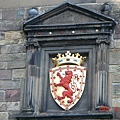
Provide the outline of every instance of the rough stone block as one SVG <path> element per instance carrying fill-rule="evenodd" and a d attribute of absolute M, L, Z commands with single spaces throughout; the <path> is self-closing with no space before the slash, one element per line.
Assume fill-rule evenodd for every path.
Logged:
<path fill-rule="evenodd" d="M 120 94 L 120 83 L 113 83 L 113 95 L 115 96 L 119 96 Z"/>
<path fill-rule="evenodd" d="M 109 73 L 109 80 L 111 80 L 113 82 L 120 82 L 120 73 L 118 72 L 119 73 L 114 72 L 116 73 Z"/>
<path fill-rule="evenodd" d="M 0 62 L 0 69 L 6 69 L 7 65 L 7 62 Z"/>
<path fill-rule="evenodd" d="M 120 48 L 120 39 L 116 40 L 115 41 L 115 48 Z M 120 38 L 120 37 L 119 36 L 119 38 Z"/>
<path fill-rule="evenodd" d="M 16 18 L 16 9 L 3 9 L 2 14 L 2 19 L 5 20 L 15 20 Z"/>
<path fill-rule="evenodd" d="M 19 61 L 27 59 L 26 58 L 26 54 L 24 53 L 17 53 L 13 54 L 0 54 L 0 62 L 4 62 L 13 61 L 11 62 L 15 61 Z"/>
<path fill-rule="evenodd" d="M 2 39 L 3 41 L 5 38 L 5 33 L 4 32 L 0 32 L 0 43 Z"/>
<path fill-rule="evenodd" d="M 112 49 L 114 50 L 110 50 L 109 55 L 109 64 L 120 64 L 120 49 Z"/>
<path fill-rule="evenodd" d="M 8 113 L 9 112 L 0 112 L 0 120 L 8 120 L 8 115 L 9 117 Z"/>
<path fill-rule="evenodd" d="M 5 91 L 4 90 L 0 90 L 0 102 L 3 101 L 5 101 Z"/>
<path fill-rule="evenodd" d="M 11 70 L 0 70 L 0 79 L 4 80 L 5 78 L 5 80 L 9 79 L 13 78 L 12 77 L 11 78 L 12 74 Z"/>
<path fill-rule="evenodd" d="M 112 101 L 112 107 L 120 107 L 120 98 L 113 98 Z"/>
<path fill-rule="evenodd" d="M 5 40 L 0 40 L 0 44 L 1 46 L 5 45 Z"/>
<path fill-rule="evenodd" d="M 21 81 L 19 80 L 15 81 L 7 80 L 0 80 L 0 88 L 1 90 L 12 89 L 19 89 L 21 86 Z"/>
<path fill-rule="evenodd" d="M 26 11 L 25 8 L 20 8 L 19 10 L 18 8 L 16 15 L 16 19 L 24 19 Z"/>
<path fill-rule="evenodd" d="M 109 65 L 109 72 L 120 72 L 120 65 Z"/>
<path fill-rule="evenodd" d="M 25 68 L 25 63 L 26 65 L 25 61 L 26 60 L 22 61 L 19 61 L 7 62 L 7 68 L 9 69 L 13 68 L 11 69 L 16 68 L 16 69 L 19 68 L 17 69 L 21 68 Z"/>
<path fill-rule="evenodd" d="M 0 108 L 2 108 L 3 105 L 6 106 L 6 110 L 9 111 L 13 110 L 11 111 L 20 110 L 20 102 L 0 102 Z M 1 111 L 3 110 L 0 110 L 0 112 Z M 3 120 L 4 120 L 4 119 L 3 118 Z"/>
<path fill-rule="evenodd" d="M 26 73 L 25 69 L 14 69 L 12 73 L 12 77 L 13 81 L 15 79 L 25 79 L 25 74 L 26 76 L 25 72 Z"/>
<path fill-rule="evenodd" d="M 2 104 L 1 106 L 0 104 L 0 112 L 5 112 L 7 109 L 7 105 L 6 104 Z M 2 102 L 1 101 L 1 103 L 2 103 Z M 3 103 L 4 103 L 4 102 L 3 101 Z"/>
<path fill-rule="evenodd" d="M 5 32 L 5 38 L 6 44 L 18 43 L 20 39 L 23 39 L 21 32 L 22 31 L 8 31 L 10 32 Z"/>
<path fill-rule="evenodd" d="M 12 31 L 17 30 L 21 30 L 22 29 L 21 25 L 22 27 L 22 22 L 20 21 L 15 20 L 17 21 L 8 20 L 5 20 L 3 21 L 2 22 L 2 30 L 5 31 L 10 30 L 8 31 L 12 30 L 10 31 L 14 30 Z"/>
<path fill-rule="evenodd" d="M 25 52 L 25 46 L 22 44 L 17 45 L 19 44 L 12 44 L 10 45 L 2 46 L 1 49 L 1 53 L 20 53 Z"/>
<path fill-rule="evenodd" d="M 15 90 L 16 89 L 12 90 L 5 90 L 6 94 L 5 101 L 8 102 L 13 102 L 20 101 L 20 90 L 19 89 Z"/>

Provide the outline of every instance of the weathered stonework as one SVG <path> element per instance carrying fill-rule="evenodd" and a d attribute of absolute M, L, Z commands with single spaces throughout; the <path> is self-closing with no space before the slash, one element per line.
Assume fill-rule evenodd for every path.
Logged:
<path fill-rule="evenodd" d="M 26 72 L 25 69 L 14 69 L 12 73 L 12 78 L 13 80 L 20 79 L 25 79 Z"/>
<path fill-rule="evenodd" d="M 0 112 L 2 108 L 3 110 L 3 106 L 5 110 L 8 111 L 15 110 L 19 110 L 20 108 L 20 102 L 0 102 Z M 3 118 L 3 120 L 4 120 L 4 119 Z"/>
<path fill-rule="evenodd" d="M 11 79 L 12 73 L 12 71 L 10 70 L 0 70 L 0 79 L 3 80 Z"/>
<path fill-rule="evenodd" d="M 7 66 L 6 69 L 20 69 L 18 68 L 22 69 L 26 67 L 26 63 L 25 62 L 27 61 L 23 60 L 21 61 L 19 61 L 7 62 Z"/>
<path fill-rule="evenodd" d="M 0 102 L 5 101 L 5 91 L 4 90 L 0 90 Z"/>
<path fill-rule="evenodd" d="M 16 9 L 3 9 L 2 14 L 3 12 L 2 17 L 2 19 L 5 20 L 15 20 L 16 14 Z"/>
<path fill-rule="evenodd" d="M 6 95 L 5 100 L 7 102 L 13 102 L 20 101 L 20 90 L 18 89 L 14 89 L 12 90 L 5 90 Z"/>
<path fill-rule="evenodd" d="M 109 65 L 109 72 L 114 72 L 115 73 L 120 72 L 120 65 Z"/>
<path fill-rule="evenodd" d="M 20 90 L 21 85 L 21 81 L 19 80 L 14 81 L 10 80 L 0 80 L 0 88 L 1 90 L 14 89 L 18 89 L 19 88 Z"/>
<path fill-rule="evenodd" d="M 6 44 L 12 44 L 19 43 L 22 38 L 23 41 L 23 37 L 21 31 L 8 31 L 10 32 L 5 32 L 5 40 Z M 17 30 L 19 30 L 18 28 Z"/>
<path fill-rule="evenodd" d="M 109 75 L 109 80 L 113 80 L 111 81 L 114 82 L 119 83 L 120 81 L 120 73 L 118 72 L 110 72 Z"/>
<path fill-rule="evenodd" d="M 16 44 L 10 44 L 12 45 L 1 46 L 1 53 L 5 54 L 8 53 L 8 54 L 15 53 L 19 53 L 17 54 L 22 53 L 26 51 L 25 48 L 24 44 L 18 44 L 20 45 Z"/>
<path fill-rule="evenodd" d="M 8 120 L 8 115 L 9 117 L 8 113 L 9 112 L 0 112 L 0 120 Z"/>
<path fill-rule="evenodd" d="M 116 65 L 120 64 L 120 49 L 111 49 L 109 55 L 109 64 L 113 64 L 111 65 L 115 64 L 114 65 L 118 64 Z"/>
<path fill-rule="evenodd" d="M 16 61 L 22 61 L 26 59 L 26 54 L 24 53 L 16 53 L 12 54 L 0 54 L 0 62 L 12 62 L 13 60 Z"/>

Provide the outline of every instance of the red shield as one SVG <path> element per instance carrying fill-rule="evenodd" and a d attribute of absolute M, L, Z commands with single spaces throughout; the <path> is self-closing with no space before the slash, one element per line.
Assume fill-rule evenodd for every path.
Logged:
<path fill-rule="evenodd" d="M 68 110 L 74 106 L 80 99 L 83 93 L 85 85 L 86 73 L 86 67 L 73 65 L 63 65 L 65 66 L 61 66 L 50 69 L 50 85 L 51 93 L 53 97 L 53 98 L 60 107 L 66 110 Z"/>

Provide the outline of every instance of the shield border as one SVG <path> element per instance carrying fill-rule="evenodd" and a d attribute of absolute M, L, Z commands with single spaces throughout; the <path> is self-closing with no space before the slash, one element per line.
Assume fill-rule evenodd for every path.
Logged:
<path fill-rule="evenodd" d="M 50 69 L 50 89 L 52 96 L 54 100 L 59 106 L 65 110 L 68 110 L 72 108 L 80 99 L 83 93 L 85 87 L 86 75 L 86 67 L 73 65 L 65 65 L 61 66 Z M 60 101 L 57 97 L 56 92 L 57 90 L 55 86 L 54 85 L 54 75 L 55 71 L 57 71 L 61 72 L 63 69 L 70 70 L 72 69 L 72 71 L 80 70 L 82 74 L 80 86 L 81 89 L 80 89 L 78 94 L 80 94 L 76 96 L 72 103 L 67 104 L 69 105 L 64 105 L 64 102 L 63 104 L 61 99 Z"/>

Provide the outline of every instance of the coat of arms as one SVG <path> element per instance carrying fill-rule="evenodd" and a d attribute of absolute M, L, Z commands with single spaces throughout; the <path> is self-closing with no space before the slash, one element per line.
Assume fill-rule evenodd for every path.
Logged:
<path fill-rule="evenodd" d="M 55 66 L 54 68 L 50 69 L 50 85 L 51 93 L 53 97 L 53 98 L 59 106 L 65 110 L 68 110 L 74 106 L 80 99 L 84 90 L 86 77 L 86 67 L 81 66 L 83 65 L 86 58 L 87 57 L 80 56 L 80 54 L 79 53 L 73 54 L 70 53 L 70 51 L 66 51 L 68 52 L 64 54 L 60 54 L 58 53 L 57 57 L 53 58 L 52 59 Z"/>

